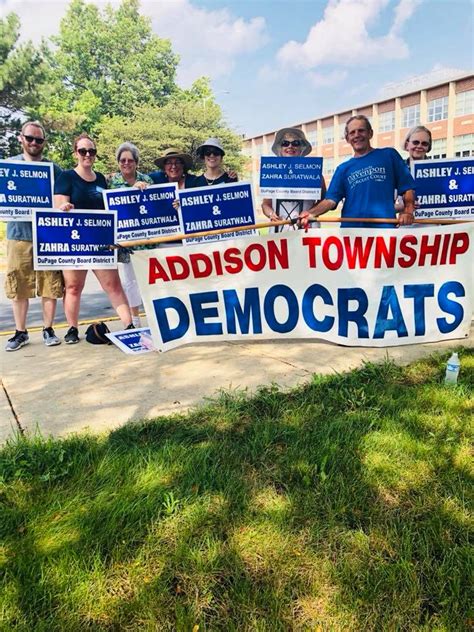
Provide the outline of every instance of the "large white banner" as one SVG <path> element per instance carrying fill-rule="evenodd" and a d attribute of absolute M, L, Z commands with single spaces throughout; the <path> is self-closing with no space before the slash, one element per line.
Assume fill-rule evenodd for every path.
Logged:
<path fill-rule="evenodd" d="M 418 227 L 414 229 L 315 229 L 240 239 L 192 246 L 139 251 L 132 257 L 155 347 L 163 351 L 188 343 L 239 340 L 318 338 L 349 346 L 392 346 L 468 337 L 473 307 L 473 247 L 474 225 L 467 223 L 450 226 Z"/>

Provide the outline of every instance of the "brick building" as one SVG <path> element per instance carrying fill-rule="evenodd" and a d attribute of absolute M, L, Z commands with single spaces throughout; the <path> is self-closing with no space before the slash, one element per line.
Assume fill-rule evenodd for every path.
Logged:
<path fill-rule="evenodd" d="M 323 157 L 323 171 L 327 182 L 340 163 L 352 156 L 352 148 L 344 141 L 344 129 L 345 121 L 354 114 L 364 114 L 370 119 L 374 130 L 372 145 L 376 147 L 393 146 L 404 156 L 408 155 L 400 148 L 408 130 L 415 125 L 422 124 L 432 130 L 433 146 L 429 156 L 434 158 L 474 156 L 474 75 L 470 74 L 458 75 L 454 78 L 446 78 L 442 81 L 428 83 L 423 87 L 414 90 L 415 84 L 422 85 L 422 78 L 417 78 L 411 87 L 409 82 L 404 84 L 405 90 L 399 95 L 344 111 L 331 114 L 312 120 L 284 126 L 298 127 L 304 131 L 313 148 L 311 155 Z M 243 153 L 249 157 L 249 166 L 256 188 L 259 180 L 259 163 L 261 155 L 272 155 L 271 147 L 276 129 L 263 134 L 245 138 L 243 142 Z"/>

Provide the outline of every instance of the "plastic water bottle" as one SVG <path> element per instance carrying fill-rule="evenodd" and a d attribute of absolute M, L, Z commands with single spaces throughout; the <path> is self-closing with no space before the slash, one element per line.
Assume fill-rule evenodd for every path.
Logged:
<path fill-rule="evenodd" d="M 447 362 L 445 380 L 445 384 L 456 384 L 458 378 L 460 367 L 460 361 L 457 353 L 453 353 Z"/>

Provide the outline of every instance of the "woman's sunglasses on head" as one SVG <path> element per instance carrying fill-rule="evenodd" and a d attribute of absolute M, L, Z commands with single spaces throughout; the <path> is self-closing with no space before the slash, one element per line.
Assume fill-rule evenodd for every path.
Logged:
<path fill-rule="evenodd" d="M 300 147 L 301 145 L 301 141 L 299 140 L 287 141 L 289 140 L 284 140 L 282 141 L 281 142 L 281 146 L 284 147 L 290 147 L 288 146 L 296 147 Z"/>
<path fill-rule="evenodd" d="M 91 157 L 96 156 L 97 152 L 98 151 L 94 148 L 88 148 L 90 149 L 82 148 L 78 148 L 77 151 L 81 156 L 85 157 L 86 155 L 90 155 Z"/>

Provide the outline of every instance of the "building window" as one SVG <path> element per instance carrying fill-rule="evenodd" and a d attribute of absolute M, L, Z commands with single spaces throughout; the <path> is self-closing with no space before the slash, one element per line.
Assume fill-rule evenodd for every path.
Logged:
<path fill-rule="evenodd" d="M 454 149 L 456 157 L 467 157 L 474 156 L 474 134 L 465 134 L 467 135 L 456 136 L 454 139 Z"/>
<path fill-rule="evenodd" d="M 446 158 L 447 154 L 447 141 L 446 137 L 441 139 L 437 139 L 432 142 L 432 147 L 430 153 L 430 158 L 437 159 Z"/>
<path fill-rule="evenodd" d="M 402 108 L 402 127 L 406 128 L 410 128 L 415 126 L 420 123 L 420 104 L 415 105 Z"/>
<path fill-rule="evenodd" d="M 474 89 L 469 91 L 461 92 L 456 95 L 456 116 L 460 116 L 472 114 L 474 113 Z"/>
<path fill-rule="evenodd" d="M 327 127 L 323 128 L 323 144 L 333 144 L 334 142 L 334 126 L 329 126 L 331 127 Z"/>
<path fill-rule="evenodd" d="M 334 158 L 324 158 L 323 161 L 323 174 L 328 177 L 331 177 L 334 173 L 335 169 L 334 162 Z"/>
<path fill-rule="evenodd" d="M 440 98 L 428 102 L 428 121 L 432 122 L 449 118 L 448 117 L 448 96 Z"/>
<path fill-rule="evenodd" d="M 379 114 L 379 125 L 378 132 L 387 132 L 395 130 L 395 111 L 389 111 Z"/>
<path fill-rule="evenodd" d="M 314 131 L 308 132 L 307 137 L 308 140 L 313 148 L 317 147 L 317 132 L 315 129 Z"/>

